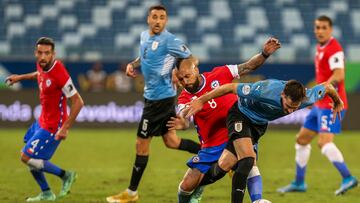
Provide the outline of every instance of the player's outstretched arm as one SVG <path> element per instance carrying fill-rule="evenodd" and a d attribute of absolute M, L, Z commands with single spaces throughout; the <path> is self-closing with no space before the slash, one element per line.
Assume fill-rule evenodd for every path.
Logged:
<path fill-rule="evenodd" d="M 333 101 L 333 122 L 335 121 L 336 117 L 337 114 L 341 120 L 341 114 L 340 114 L 344 107 L 344 104 L 336 90 L 333 85 L 328 83 L 324 83 L 323 85 L 325 86 L 325 92 Z"/>
<path fill-rule="evenodd" d="M 126 71 L 126 75 L 130 77 L 135 78 L 136 76 L 136 71 L 135 69 L 140 67 L 141 62 L 140 57 L 137 57 L 135 60 L 128 64 L 127 63 Z"/>
<path fill-rule="evenodd" d="M 275 51 L 281 47 L 281 45 L 278 39 L 274 38 L 269 38 L 265 43 L 263 47 L 263 51 L 261 53 L 257 54 L 251 58 L 251 59 L 244 63 L 238 65 L 238 72 L 240 76 L 244 75 L 254 70 L 255 70 L 263 64 L 269 56 L 275 52 Z"/>
<path fill-rule="evenodd" d="M 218 87 L 209 92 L 194 100 L 189 104 L 189 110 L 186 116 L 187 119 L 201 110 L 204 104 L 212 99 L 228 94 L 233 93 L 233 94 L 237 94 L 237 89 L 238 83 L 228 83 L 230 84 L 225 84 Z"/>
<path fill-rule="evenodd" d="M 15 84 L 15 83 L 20 81 L 23 80 L 36 80 L 37 78 L 38 73 L 36 70 L 35 72 L 24 74 L 19 75 L 15 74 L 9 76 L 5 79 L 5 83 L 10 86 L 11 85 Z"/>
<path fill-rule="evenodd" d="M 75 94 L 69 98 L 71 102 L 70 111 L 69 117 L 67 119 L 64 123 L 62 127 L 60 128 L 56 134 L 56 135 L 55 139 L 58 140 L 62 139 L 66 139 L 68 132 L 69 129 L 75 121 L 77 116 L 79 113 L 84 104 L 82 98 L 79 93 L 77 93 Z"/>

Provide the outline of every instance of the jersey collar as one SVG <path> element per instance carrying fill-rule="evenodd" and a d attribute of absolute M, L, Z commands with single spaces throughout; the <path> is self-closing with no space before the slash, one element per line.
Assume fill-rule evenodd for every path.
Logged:
<path fill-rule="evenodd" d="M 328 46 L 333 39 L 334 39 L 333 36 L 325 43 L 325 44 L 321 46 L 319 43 L 319 48 L 322 49 L 323 49 Z"/>

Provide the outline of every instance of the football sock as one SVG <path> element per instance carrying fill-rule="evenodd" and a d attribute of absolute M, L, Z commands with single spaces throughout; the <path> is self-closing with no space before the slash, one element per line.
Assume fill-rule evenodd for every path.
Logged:
<path fill-rule="evenodd" d="M 191 199 L 191 195 L 193 191 L 189 192 L 182 190 L 180 186 L 179 185 L 178 192 L 178 203 L 189 203 L 190 199 Z"/>
<path fill-rule="evenodd" d="M 145 169 L 148 161 L 149 156 L 147 154 L 146 156 L 136 155 L 135 163 L 133 167 L 131 179 L 130 184 L 131 185 L 127 188 L 133 191 L 137 191 L 137 188 L 139 184 L 140 180 Z"/>
<path fill-rule="evenodd" d="M 226 173 L 228 173 L 219 167 L 218 163 L 213 163 L 211 167 L 205 174 L 200 183 L 199 186 L 206 185 L 213 183 L 225 176 Z"/>
<path fill-rule="evenodd" d="M 252 202 L 256 201 L 257 200 L 262 199 L 262 179 L 261 175 L 257 166 L 253 166 L 248 176 L 247 181 L 248 192 Z"/>
<path fill-rule="evenodd" d="M 247 157 L 238 161 L 238 165 L 237 169 L 236 169 L 232 179 L 232 189 L 231 202 L 234 203 L 242 203 L 245 192 L 247 180 L 249 173 L 253 166 L 254 162 L 254 158 L 252 157 Z"/>
<path fill-rule="evenodd" d="M 345 178 L 351 176 L 350 172 L 347 166 L 344 161 L 343 155 L 342 154 L 335 144 L 331 142 L 324 145 L 321 150 L 322 154 L 324 155 L 330 160 L 340 173 L 343 178 Z"/>
<path fill-rule="evenodd" d="M 65 174 L 65 171 L 57 166 L 48 161 L 44 161 L 44 166 L 42 170 L 43 171 L 48 173 L 53 174 L 61 178 L 63 178 Z"/>
<path fill-rule="evenodd" d="M 32 175 L 40 187 L 43 192 L 46 191 L 50 190 L 50 189 L 47 182 L 43 172 L 40 171 L 33 168 L 31 168 L 30 171 Z"/>
<path fill-rule="evenodd" d="M 304 183 L 305 174 L 306 172 L 306 168 L 309 158 L 310 158 L 311 146 L 310 144 L 305 145 L 301 145 L 296 143 L 295 146 L 296 153 L 295 157 L 296 163 L 296 178 L 295 180 L 297 184 L 301 184 Z"/>
<path fill-rule="evenodd" d="M 201 150 L 201 148 L 200 144 L 195 142 L 195 141 L 188 139 L 181 139 L 180 144 L 178 149 L 181 150 L 187 151 L 191 153 L 196 154 Z"/>

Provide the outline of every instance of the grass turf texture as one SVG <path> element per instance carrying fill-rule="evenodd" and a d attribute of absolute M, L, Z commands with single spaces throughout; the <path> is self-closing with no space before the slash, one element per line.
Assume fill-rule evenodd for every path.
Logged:
<path fill-rule="evenodd" d="M 128 186 L 135 154 L 135 129 L 126 130 L 112 129 L 72 129 L 70 133 L 68 139 L 61 144 L 51 161 L 65 169 L 75 170 L 80 175 L 73 187 L 71 194 L 58 202 L 87 202 L 91 203 L 104 202 L 106 197 L 122 191 Z M 330 162 L 322 155 L 314 141 L 306 179 L 308 186 L 308 193 L 294 193 L 281 195 L 276 192 L 277 188 L 290 183 L 294 176 L 294 143 L 296 131 L 280 131 L 268 130 L 267 134 L 260 140 L 260 158 L 258 164 L 263 177 L 264 189 L 263 197 L 275 203 L 304 202 L 309 203 L 328 202 L 347 203 L 360 201 L 360 188 L 355 188 L 343 196 L 335 197 L 334 192 L 340 185 L 341 180 L 340 176 Z M 157 137 L 152 140 L 149 162 L 139 187 L 140 203 L 177 203 L 177 187 L 187 168 L 185 163 L 192 155 L 188 153 L 165 148 L 161 138 Z M 40 190 L 25 165 L 20 162 L 20 150 L 23 146 L 22 139 L 26 129 L 0 129 L 0 166 L 1 170 L 0 177 L 0 202 L 24 202 L 25 197 L 37 195 Z M 342 151 L 352 174 L 360 178 L 360 132 L 345 132 L 340 136 L 336 137 L 336 143 Z M 226 175 L 222 180 L 206 188 L 204 193 L 202 203 L 223 203 L 230 202 L 231 179 Z M 52 175 L 47 174 L 46 176 L 53 191 L 58 195 L 61 185 L 61 181 Z M 194 130 L 177 132 L 180 136 L 197 140 Z M 247 195 L 244 202 L 251 202 Z"/>

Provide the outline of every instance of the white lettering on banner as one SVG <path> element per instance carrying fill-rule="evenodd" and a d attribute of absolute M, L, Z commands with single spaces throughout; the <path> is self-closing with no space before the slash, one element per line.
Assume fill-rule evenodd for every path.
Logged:
<path fill-rule="evenodd" d="M 30 120 L 32 115 L 32 110 L 30 105 L 26 104 L 21 104 L 20 101 L 16 100 L 14 103 L 7 106 L 3 104 L 0 104 L 0 120 L 3 121 L 18 121 L 25 122 Z"/>

